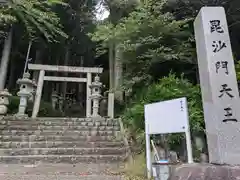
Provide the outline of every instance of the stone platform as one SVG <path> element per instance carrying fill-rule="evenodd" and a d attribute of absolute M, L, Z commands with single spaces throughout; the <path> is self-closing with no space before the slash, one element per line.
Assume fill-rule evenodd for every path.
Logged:
<path fill-rule="evenodd" d="M 206 164 L 187 164 L 176 168 L 169 179 L 170 180 L 239 180 L 240 178 L 240 166 L 225 166 Z"/>
<path fill-rule="evenodd" d="M 96 164 L 90 164 L 80 163 L 76 165 L 64 164 L 44 164 L 40 163 L 36 165 L 32 165 L 14 164 L 8 165 L 0 164 L 0 179 L 3 180 L 121 180 L 124 178 L 120 175 L 115 175 L 111 172 L 116 172 L 122 166 L 119 164 L 110 163 L 108 164 L 104 163 Z"/>

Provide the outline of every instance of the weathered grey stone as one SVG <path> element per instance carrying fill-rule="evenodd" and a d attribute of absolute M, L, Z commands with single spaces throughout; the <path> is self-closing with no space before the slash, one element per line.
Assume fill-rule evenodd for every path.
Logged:
<path fill-rule="evenodd" d="M 57 148 L 55 147 L 64 148 L 73 147 L 92 148 L 107 148 L 109 147 L 120 148 L 124 146 L 123 142 L 114 142 L 102 141 L 92 142 L 80 141 L 76 140 L 78 141 L 67 142 L 63 141 L 38 141 L 40 142 L 35 141 L 19 142 L 0 142 L 0 148 L 30 148 L 28 147 L 35 148 Z"/>
<path fill-rule="evenodd" d="M 30 155 L 26 155 L 24 156 L 0 156 L 0 162 L 2 163 L 13 164 L 26 163 L 31 164 L 35 164 L 36 162 L 49 163 L 66 163 L 75 164 L 80 162 L 95 163 L 101 163 L 116 162 L 125 160 L 126 158 L 125 156 L 115 155 Z"/>
<path fill-rule="evenodd" d="M 50 130 L 57 131 L 66 130 L 70 130 L 74 131 L 76 130 L 83 131 L 87 130 L 90 131 L 95 130 L 93 131 L 100 130 L 105 130 L 106 128 L 106 126 L 94 126 L 90 127 L 88 126 L 73 126 L 75 125 L 67 126 L 61 126 L 57 125 L 55 126 L 49 125 L 51 126 L 45 125 L 31 125 L 33 126 L 27 125 L 12 125 L 10 126 L 0 125 L 0 129 L 3 130 Z M 108 126 L 108 130 L 111 131 L 119 131 L 120 128 L 116 126 Z"/>
<path fill-rule="evenodd" d="M 3 89 L 5 90 L 1 90 L 0 93 L 0 110 L 1 122 L 4 118 L 2 117 L 7 114 L 8 109 L 7 107 L 9 104 L 9 97 L 12 96 L 8 91 L 7 89 Z"/>
<path fill-rule="evenodd" d="M 3 174 L 1 177 L 5 180 L 19 180 L 19 178 L 22 178 L 24 180 L 67 180 L 65 179 L 72 180 L 123 180 L 124 178 L 120 176 L 110 175 L 78 175 L 80 174 L 74 175 L 61 175 L 63 174 L 55 175 L 46 175 L 42 174 L 32 175 L 25 175 L 21 176 L 17 175 L 13 175 Z"/>
<path fill-rule="evenodd" d="M 70 164 L 54 164 L 39 163 L 32 165 L 14 164 L 10 164 L 6 165 L 0 164 L 0 175 L 1 179 L 6 180 L 121 180 L 121 175 L 108 174 L 111 172 L 115 172 L 121 168 L 121 164 L 115 163 L 79 163 L 74 165 Z"/>
<path fill-rule="evenodd" d="M 240 166 L 225 166 L 221 165 L 201 164 L 193 164 L 189 165 L 183 165 L 179 167 L 176 168 L 173 172 L 169 180 L 239 180 L 240 178 Z"/>
<path fill-rule="evenodd" d="M 173 151 L 171 151 L 170 150 L 169 155 L 170 162 L 175 163 L 177 163 L 179 161 L 178 157 L 177 152 Z"/>
<path fill-rule="evenodd" d="M 5 163 L 34 163 L 38 162 L 59 163 L 99 162 L 108 162 L 115 161 L 117 162 L 125 160 L 126 153 L 127 151 L 121 138 L 117 137 L 120 128 L 114 119 L 107 120 L 109 119 L 98 118 L 94 119 L 89 118 L 85 119 L 81 118 L 48 118 L 30 119 L 22 121 L 15 117 L 6 117 L 4 119 L 5 123 L 0 124 L 0 162 Z"/>
<path fill-rule="evenodd" d="M 100 122 L 95 121 L 95 125 L 98 126 L 102 125 L 101 124 Z"/>
<path fill-rule="evenodd" d="M 26 148 L 6 149 L 0 149 L 0 155 L 5 156 L 3 155 L 9 156 L 9 155 L 13 156 L 28 155 L 87 155 L 123 155 L 126 153 L 126 149 L 124 148 L 115 147 L 101 148 L 74 148 L 76 147 L 68 148 L 51 148 L 36 148 L 28 147 L 30 148 Z"/>
<path fill-rule="evenodd" d="M 206 125 L 206 132 L 209 158 L 209 162 L 219 164 L 240 165 L 240 152 L 239 145 L 240 140 L 239 131 L 240 127 L 239 120 L 240 122 L 239 103 L 239 95 L 232 51 L 227 21 L 225 11 L 223 7 L 203 7 L 200 11 L 194 23 L 198 60 L 198 65 L 200 77 L 204 113 L 204 117 Z M 230 93 L 226 93 L 226 89 L 230 89 Z"/>
<path fill-rule="evenodd" d="M 2 134 L 6 136 L 17 136 L 15 135 L 22 136 L 28 136 L 32 135 L 39 136 L 50 136 L 54 135 L 71 136 L 94 136 L 98 135 L 101 136 L 105 136 L 110 135 L 108 136 L 113 136 L 117 133 L 119 133 L 119 131 L 107 131 L 89 130 L 81 130 L 83 131 L 77 130 L 63 130 L 59 131 L 53 130 L 34 130 L 36 131 L 28 130 L 2 130 L 1 133 Z"/>
<path fill-rule="evenodd" d="M 94 124 L 94 122 L 88 122 L 87 126 L 88 125 L 89 126 L 93 126 Z"/>
<path fill-rule="evenodd" d="M 203 163 L 208 163 L 209 162 L 208 157 L 208 155 L 203 153 L 201 153 L 200 156 L 200 162 Z"/>
<path fill-rule="evenodd" d="M 6 121 L 6 122 L 2 124 L 13 125 L 25 125 L 32 126 L 36 125 L 55 126 L 77 126 L 97 126 L 95 127 L 102 126 L 110 126 L 117 125 L 118 127 L 118 124 L 116 120 L 108 119 L 110 120 L 105 119 L 101 120 L 98 119 L 90 121 L 86 119 L 82 119 L 79 121 L 75 119 L 71 120 L 69 119 L 67 120 L 63 118 L 56 119 L 52 118 L 34 119 L 27 118 L 26 121 L 21 121 L 21 119 L 18 119 L 14 117 L 3 117 L 5 118 L 1 121 Z"/>

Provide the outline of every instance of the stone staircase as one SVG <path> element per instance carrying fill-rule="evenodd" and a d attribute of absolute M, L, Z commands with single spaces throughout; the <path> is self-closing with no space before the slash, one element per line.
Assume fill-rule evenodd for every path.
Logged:
<path fill-rule="evenodd" d="M 127 149 L 124 145 L 120 131 L 120 127 L 117 120 L 111 119 L 98 118 L 94 119 L 90 118 L 59 118 L 17 119 L 14 117 L 6 117 L 0 121 L 0 163 L 15 164 L 24 163 L 28 164 L 45 163 L 67 163 L 71 164 L 86 163 L 112 163 L 124 161 L 127 157 Z"/>

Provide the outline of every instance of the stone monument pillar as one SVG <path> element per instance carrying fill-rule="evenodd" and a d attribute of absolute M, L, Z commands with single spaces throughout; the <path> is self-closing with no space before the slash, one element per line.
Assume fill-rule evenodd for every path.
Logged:
<path fill-rule="evenodd" d="M 33 90 L 34 85 L 32 80 L 30 80 L 30 74 L 27 72 L 26 74 L 25 72 L 22 79 L 18 79 L 17 84 L 21 85 L 20 86 L 20 91 L 16 94 L 20 97 L 20 101 L 18 113 L 17 112 L 16 116 L 21 117 L 26 117 L 27 115 L 25 113 L 27 107 L 27 103 L 28 99 L 32 96 Z"/>
<path fill-rule="evenodd" d="M 7 113 L 7 109 L 8 111 L 7 107 L 9 104 L 9 97 L 12 96 L 8 91 L 9 90 L 5 89 L 1 91 L 0 92 L 0 117 L 6 115 Z"/>
<path fill-rule="evenodd" d="M 90 86 L 92 93 L 90 97 L 93 101 L 93 108 L 92 117 L 100 117 L 99 112 L 99 103 L 101 98 L 102 98 L 101 94 L 101 90 L 102 84 L 100 81 L 100 79 L 99 75 L 96 75 L 94 79 L 94 81 Z"/>
<path fill-rule="evenodd" d="M 205 122 L 208 148 L 209 154 L 209 159 L 210 163 L 219 164 L 240 165 L 240 134 L 239 136 L 240 128 L 240 113 L 239 109 L 240 105 L 240 101 L 235 70 L 230 38 L 225 11 L 223 7 L 203 7 L 200 11 L 194 23 L 195 35 L 197 50 L 200 79 Z"/>

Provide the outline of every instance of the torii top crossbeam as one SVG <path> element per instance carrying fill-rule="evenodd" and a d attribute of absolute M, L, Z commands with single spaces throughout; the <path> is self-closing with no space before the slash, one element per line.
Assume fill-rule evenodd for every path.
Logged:
<path fill-rule="evenodd" d="M 94 73 L 98 74 L 103 72 L 103 68 L 99 68 L 95 67 L 92 68 L 88 67 L 84 67 L 70 66 L 66 66 L 50 65 L 34 64 L 28 64 L 28 69 L 31 70 L 40 70 L 49 71 L 60 72 L 64 72 L 81 73 Z"/>

